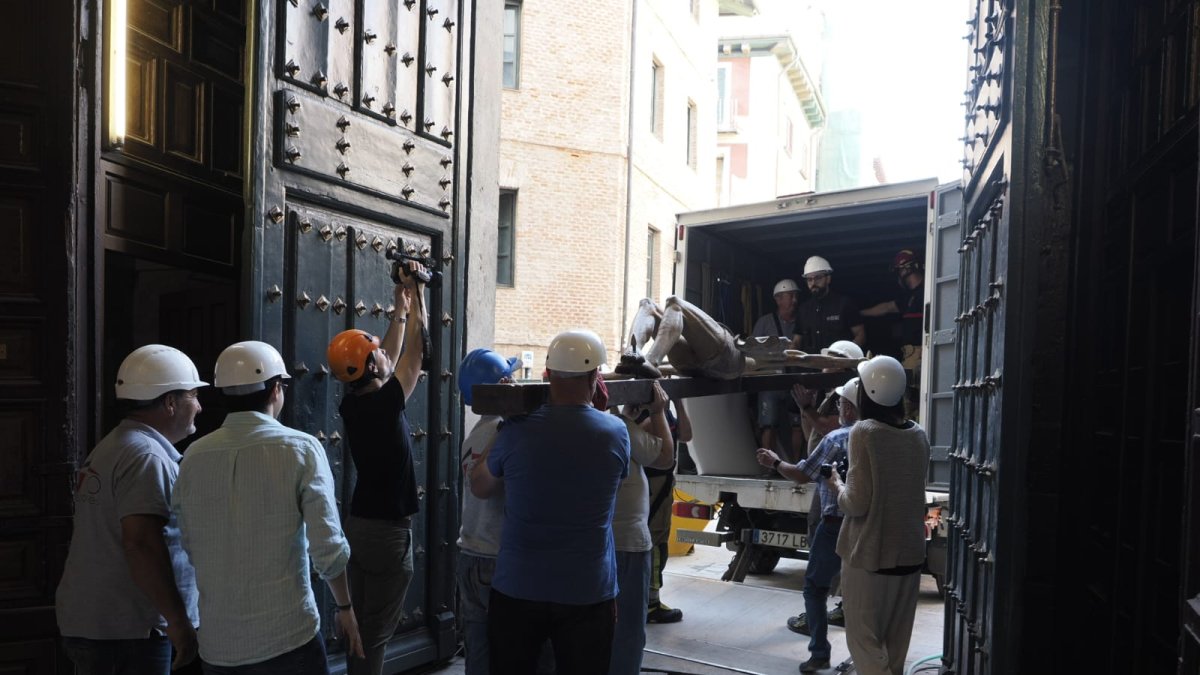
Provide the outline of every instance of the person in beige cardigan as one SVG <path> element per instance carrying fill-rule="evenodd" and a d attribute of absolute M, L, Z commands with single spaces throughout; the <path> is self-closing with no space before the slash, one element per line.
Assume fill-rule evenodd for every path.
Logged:
<path fill-rule="evenodd" d="M 838 506 L 845 516 L 836 549 L 842 560 L 842 586 L 848 647 L 859 675 L 903 675 L 919 591 L 920 573 L 925 561 L 925 480 L 930 454 L 929 441 L 922 427 L 904 417 L 903 400 L 907 374 L 896 359 L 881 355 L 859 365 L 861 384 L 858 403 L 860 419 L 851 432 L 848 446 L 849 470 L 844 484 L 836 471 L 826 480 L 837 494 Z"/>

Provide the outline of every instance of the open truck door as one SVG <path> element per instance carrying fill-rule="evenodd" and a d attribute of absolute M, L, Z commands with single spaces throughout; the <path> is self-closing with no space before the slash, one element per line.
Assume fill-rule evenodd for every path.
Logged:
<path fill-rule="evenodd" d="M 957 300 L 959 214 L 962 200 L 958 185 L 939 186 L 934 178 L 904 183 L 782 197 L 774 201 L 679 214 L 678 221 L 674 291 L 738 333 L 748 334 L 755 318 L 774 309 L 771 290 L 781 278 L 799 278 L 806 257 L 821 254 L 834 266 L 834 289 L 868 306 L 895 298 L 897 284 L 890 265 L 898 250 L 922 251 L 927 262 L 923 349 L 926 366 L 920 376 L 922 424 L 930 428 L 934 448 L 928 473 L 929 571 L 941 585 L 945 572 L 945 540 L 941 516 L 948 501 L 948 446 L 950 442 Z M 693 439 L 689 446 L 697 474 L 676 476 L 680 491 L 701 504 L 721 503 L 720 517 L 697 530 L 681 527 L 676 534 L 679 542 L 730 547 L 736 554 L 724 579 L 741 582 L 747 573 L 768 573 L 781 557 L 806 558 L 811 487 L 777 476 L 764 476 L 753 455 L 758 442 L 751 428 L 746 392 L 692 400 Z M 903 345 L 898 316 L 891 313 L 867 328 L 868 346 L 876 353 L 894 353 Z M 687 514 L 698 510 L 690 503 L 681 505 Z"/>
<path fill-rule="evenodd" d="M 946 572 L 946 513 L 948 506 L 950 471 L 948 456 L 953 439 L 953 391 L 955 382 L 957 318 L 959 314 L 958 278 L 962 196 L 961 186 L 957 182 L 938 187 L 931 195 L 930 217 L 926 250 L 923 356 L 920 378 L 920 420 L 929 438 L 931 452 L 927 480 L 927 516 L 926 520 L 927 548 L 926 572 L 933 576 L 942 593 Z"/>

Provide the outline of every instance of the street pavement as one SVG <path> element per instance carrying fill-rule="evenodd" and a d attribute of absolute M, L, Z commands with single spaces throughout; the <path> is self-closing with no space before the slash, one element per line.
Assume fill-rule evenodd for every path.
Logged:
<path fill-rule="evenodd" d="M 793 633 L 786 626 L 786 618 L 804 611 L 802 593 L 805 561 L 782 559 L 773 574 L 748 577 L 742 585 L 719 581 L 733 554 L 722 548 L 696 546 L 693 554 L 668 560 L 662 597 L 668 605 L 684 610 L 684 620 L 678 624 L 648 625 L 643 672 L 676 673 L 691 675 L 719 675 L 748 674 L 779 675 L 797 673 L 799 663 L 808 658 L 807 637 Z M 923 576 L 915 623 L 906 669 L 922 658 L 942 654 L 943 605 L 931 577 Z M 849 657 L 843 628 L 830 627 L 830 636 L 833 652 L 832 667 Z M 463 674 L 462 657 L 457 657 L 448 666 L 432 671 L 444 675 Z M 924 665 L 916 672 L 937 672 L 938 659 Z"/>

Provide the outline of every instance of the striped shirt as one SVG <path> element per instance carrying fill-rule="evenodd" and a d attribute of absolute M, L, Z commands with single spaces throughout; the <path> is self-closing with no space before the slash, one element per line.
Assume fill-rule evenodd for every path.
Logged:
<path fill-rule="evenodd" d="M 822 464 L 836 465 L 847 455 L 847 451 L 851 426 L 844 426 L 825 435 L 810 456 L 796 466 L 807 475 L 816 487 L 820 500 L 822 516 L 844 516 L 838 507 L 837 493 L 830 488 L 825 479 L 819 472 Z"/>
<path fill-rule="evenodd" d="M 222 666 L 250 665 L 288 652 L 308 643 L 318 632 L 319 618 L 309 579 L 309 561 L 323 580 L 342 575 L 351 552 L 340 527 L 331 472 L 321 444 L 312 436 L 287 427 L 267 415 L 255 412 L 229 413 L 222 427 L 192 444 L 184 456 L 173 496 L 173 510 L 177 513 L 185 547 L 195 567 L 200 599 L 199 651 L 203 661 Z"/>

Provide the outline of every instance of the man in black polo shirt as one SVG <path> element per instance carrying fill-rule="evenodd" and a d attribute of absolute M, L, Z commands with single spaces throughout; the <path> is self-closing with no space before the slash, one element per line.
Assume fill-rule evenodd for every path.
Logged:
<path fill-rule="evenodd" d="M 827 260 L 816 255 L 807 260 L 804 270 L 804 278 L 811 296 L 798 307 L 793 345 L 808 353 L 816 353 L 819 349 L 839 340 L 850 340 L 861 346 L 865 346 L 865 329 L 856 304 L 848 298 L 831 290 L 833 269 Z"/>
<path fill-rule="evenodd" d="M 417 277 L 415 263 L 410 263 L 409 272 L 394 290 L 395 313 L 382 340 L 362 330 L 348 330 L 336 335 L 329 345 L 327 356 L 333 374 L 347 386 L 339 409 L 357 476 L 345 529 L 351 548 L 349 575 L 352 603 L 358 617 L 365 658 L 346 658 L 349 675 L 381 675 L 385 648 L 400 621 L 406 592 L 413 575 L 411 517 L 419 510 L 409 428 L 403 409 L 417 386 L 423 356 L 424 286 Z"/>

